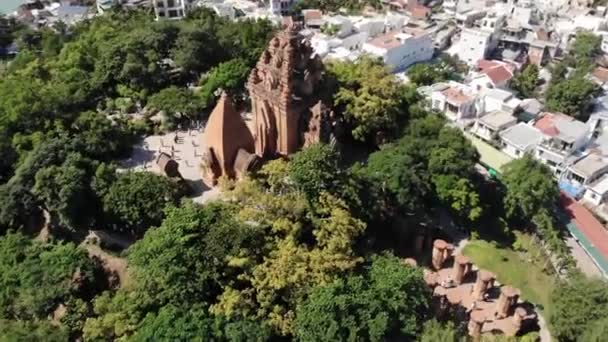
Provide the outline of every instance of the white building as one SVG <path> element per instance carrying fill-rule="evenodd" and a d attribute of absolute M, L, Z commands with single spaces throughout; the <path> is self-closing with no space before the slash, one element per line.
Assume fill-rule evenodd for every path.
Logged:
<path fill-rule="evenodd" d="M 481 114 L 499 110 L 504 111 L 512 114 L 521 103 L 521 101 L 508 91 L 500 89 L 485 89 L 480 92 L 478 104 L 477 103 L 478 112 Z M 477 90 L 478 89 L 471 86 L 471 89 Z"/>
<path fill-rule="evenodd" d="M 400 30 L 396 30 L 377 37 L 368 42 L 363 45 L 363 51 L 379 57 L 384 61 L 384 63 L 395 71 L 400 71 L 415 63 L 430 60 L 433 56 L 434 50 L 431 35 L 423 29 L 406 27 Z"/>
<path fill-rule="evenodd" d="M 604 175 L 598 179 L 587 186 L 583 196 L 584 200 L 596 206 L 597 206 L 605 202 L 608 197 L 608 175 Z"/>
<path fill-rule="evenodd" d="M 280 15 L 287 15 L 291 9 L 298 1 L 299 0 L 271 0 L 270 3 L 270 10 L 273 14 Z"/>
<path fill-rule="evenodd" d="M 101 14 L 108 10 L 117 3 L 119 2 L 115 0 L 98 0 L 96 1 L 97 9 L 98 13 Z"/>
<path fill-rule="evenodd" d="M 464 28 L 461 33 L 461 37 L 458 43 L 456 54 L 461 60 L 470 65 L 475 65 L 480 60 L 485 59 L 488 54 L 496 47 L 497 41 L 494 41 L 492 33 L 484 30 L 469 28 Z"/>
<path fill-rule="evenodd" d="M 441 83 L 431 86 L 430 94 L 431 108 L 444 113 L 447 118 L 452 121 L 459 121 L 469 119 L 474 119 L 476 115 L 476 95 L 474 91 L 466 85 L 452 81 L 445 83 Z"/>
<path fill-rule="evenodd" d="M 534 152 L 536 145 L 542 141 L 543 137 L 542 133 L 532 126 L 525 123 L 521 122 L 499 133 L 501 144 L 501 150 L 512 158 L 520 158 L 526 153 L 530 153 Z"/>
<path fill-rule="evenodd" d="M 590 129 L 587 125 L 571 117 L 564 114 L 554 113 L 544 113 L 541 118 L 534 123 L 534 127 L 543 133 L 543 141 L 536 147 L 535 158 L 547 165 L 558 175 L 561 175 L 567 165 L 566 160 L 570 157 L 577 151 L 581 150 L 587 143 L 590 137 L 589 133 Z"/>
<path fill-rule="evenodd" d="M 484 140 L 490 141 L 490 142 L 499 138 L 499 133 L 504 130 L 516 124 L 518 119 L 509 112 L 506 112 L 501 110 L 497 110 L 489 113 L 477 119 L 471 132 Z"/>
<path fill-rule="evenodd" d="M 608 160 L 600 154 L 593 152 L 578 160 L 568 167 L 564 175 L 563 179 L 568 181 L 575 186 L 579 188 L 590 184 L 598 179 L 603 175 L 608 172 Z"/>
<path fill-rule="evenodd" d="M 156 17 L 157 20 L 164 19 L 180 19 L 185 17 L 193 2 L 193 0 L 153 0 L 153 5 Z"/>

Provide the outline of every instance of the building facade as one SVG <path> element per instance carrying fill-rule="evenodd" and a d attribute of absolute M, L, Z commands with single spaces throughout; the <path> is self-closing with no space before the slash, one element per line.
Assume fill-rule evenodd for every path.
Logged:
<path fill-rule="evenodd" d="M 188 10 L 190 10 L 193 0 L 152 0 L 155 14 L 157 20 L 164 19 L 180 19 L 184 18 L 187 14 Z"/>
<path fill-rule="evenodd" d="M 432 36 L 424 30 L 417 28 L 405 28 L 401 30 L 396 30 L 377 37 L 368 42 L 363 45 L 363 50 L 368 53 L 380 57 L 386 65 L 394 71 L 400 71 L 405 69 L 414 63 L 428 61 L 433 57 L 434 51 Z"/>

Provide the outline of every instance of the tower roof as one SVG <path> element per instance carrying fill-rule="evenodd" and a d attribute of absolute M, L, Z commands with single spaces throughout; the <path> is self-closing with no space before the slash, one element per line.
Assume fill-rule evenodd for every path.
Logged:
<path fill-rule="evenodd" d="M 250 152 L 253 152 L 253 138 L 250 131 L 241 116 L 235 109 L 229 96 L 224 92 L 219 99 L 208 120 L 203 137 L 203 142 L 207 148 L 211 148 L 214 154 L 221 166 L 224 172 L 231 173 L 238 149 L 242 148 Z"/>

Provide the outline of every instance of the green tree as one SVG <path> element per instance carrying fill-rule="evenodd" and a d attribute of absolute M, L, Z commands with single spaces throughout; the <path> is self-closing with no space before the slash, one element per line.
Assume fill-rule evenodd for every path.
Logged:
<path fill-rule="evenodd" d="M 293 155 L 289 164 L 289 177 L 295 184 L 297 188 L 304 192 L 309 200 L 316 200 L 323 191 L 335 192 L 340 178 L 339 155 L 335 148 L 329 145 L 319 143 L 308 147 Z"/>
<path fill-rule="evenodd" d="M 191 90 L 184 88 L 180 88 L 174 86 L 166 88 L 148 98 L 148 106 L 149 106 L 155 109 L 164 111 L 168 116 L 174 120 L 183 116 L 188 117 L 194 117 L 202 108 L 200 101 Z"/>
<path fill-rule="evenodd" d="M 436 320 L 432 319 L 424 323 L 423 329 L 420 338 L 417 340 L 420 342 L 458 342 L 459 340 L 458 335 L 454 326 L 454 323 L 450 321 L 444 324 L 442 324 Z"/>
<path fill-rule="evenodd" d="M 601 44 L 602 40 L 602 37 L 586 31 L 581 31 L 576 34 L 574 41 L 570 46 L 569 53 L 574 59 L 575 66 L 579 68 L 584 67 L 584 68 L 589 67 L 593 64 L 596 57 L 602 54 Z"/>
<path fill-rule="evenodd" d="M 419 63 L 412 66 L 407 69 L 407 75 L 411 82 L 412 82 L 419 86 L 431 85 L 432 84 L 448 80 L 450 77 L 452 72 L 450 68 L 447 64 L 443 63 L 429 64 L 431 63 Z"/>
<path fill-rule="evenodd" d="M 549 168 L 527 155 L 522 158 L 511 161 L 505 166 L 502 181 L 506 188 L 506 193 L 504 199 L 504 203 L 507 215 L 510 217 L 516 217 L 530 221 L 534 215 L 543 210 L 551 212 L 558 199 L 559 191 Z"/>
<path fill-rule="evenodd" d="M 406 92 L 404 86 L 400 85 L 395 77 L 377 60 L 367 57 L 363 57 L 354 62 L 336 62 L 329 65 L 328 69 L 331 75 L 338 81 L 339 87 L 334 97 L 334 103 L 352 129 L 352 136 L 357 140 L 377 143 L 382 135 L 393 135 L 398 126 L 398 122 L 403 119 L 406 113 L 402 95 Z"/>
<path fill-rule="evenodd" d="M 146 315 L 136 332 L 133 336 L 129 337 L 128 341 L 150 341 L 154 340 L 179 341 L 210 340 L 214 340 L 213 319 L 209 315 L 204 308 L 190 307 L 176 307 L 172 305 L 163 306 L 157 313 L 152 312 Z"/>
<path fill-rule="evenodd" d="M 178 199 L 177 186 L 165 177 L 146 172 L 129 172 L 119 174 L 115 182 L 111 185 L 102 199 L 103 209 L 107 216 L 109 222 L 113 224 L 113 229 L 139 235 L 149 228 L 160 224 L 164 216 L 163 210 L 167 205 L 176 203 Z"/>
<path fill-rule="evenodd" d="M 62 224 L 69 228 L 77 228 L 87 223 L 92 202 L 91 198 L 92 194 L 89 184 L 90 179 L 85 168 L 88 162 L 78 154 L 73 153 L 69 155 L 65 162 L 59 166 L 54 165 L 41 169 L 36 173 L 33 193 L 40 198 L 47 210 L 58 215 Z"/>
<path fill-rule="evenodd" d="M 244 90 L 245 82 L 247 79 L 250 69 L 245 60 L 238 58 L 220 64 L 212 68 L 207 76 L 202 80 L 200 94 L 202 103 L 206 106 L 210 106 L 214 102 L 213 100 L 217 91 L 221 89 L 226 92 L 237 98 L 242 97 Z"/>
<path fill-rule="evenodd" d="M 561 341 L 576 341 L 583 336 L 593 339 L 594 335 L 598 332 L 596 322 L 600 319 L 606 317 L 606 313 L 608 309 L 608 287 L 601 279 L 589 279 L 582 276 L 578 276 L 566 282 L 560 282 L 551 294 L 551 299 L 553 306 L 549 320 L 552 327 L 552 332 L 557 339 Z"/>
<path fill-rule="evenodd" d="M 538 82 L 539 76 L 539 72 L 538 68 L 536 64 L 529 64 L 519 73 L 514 76 L 511 82 L 511 87 L 519 93 L 521 97 L 527 98 L 531 98 L 535 97 L 535 92 Z"/>
<path fill-rule="evenodd" d="M 605 340 L 608 335 L 608 316 L 604 316 L 598 320 L 589 324 L 588 325 L 580 339 L 581 342 L 601 342 Z"/>
<path fill-rule="evenodd" d="M 367 266 L 363 275 L 351 275 L 327 285 L 313 289 L 307 300 L 298 307 L 296 314 L 295 335 L 300 341 L 359 340 L 378 341 L 411 339 L 417 335 L 429 305 L 429 293 L 424 283 L 421 270 L 402 264 L 399 259 L 391 256 L 378 256 L 373 258 L 371 265 Z"/>
<path fill-rule="evenodd" d="M 598 86 L 592 82 L 581 76 L 574 76 L 574 77 L 560 81 L 556 83 L 552 82 L 546 92 L 545 96 L 547 109 L 568 114 L 582 120 L 586 119 L 586 114 L 585 110 L 593 98 L 598 92 Z"/>
<path fill-rule="evenodd" d="M 58 327 L 45 320 L 33 321 L 17 321 L 0 319 L 0 325 L 3 329 L 0 329 L 0 340 L 5 341 L 26 342 L 63 341 L 67 341 L 69 337 L 67 330 L 61 327 Z"/>
<path fill-rule="evenodd" d="M 221 55 L 223 52 L 218 43 L 208 31 L 198 28 L 189 28 L 179 33 L 175 47 L 171 52 L 176 64 L 182 68 L 184 73 L 197 75 L 207 70 L 212 66 L 216 64 L 222 59 Z"/>
<path fill-rule="evenodd" d="M 87 253 L 73 244 L 48 244 L 35 241 L 19 233 L 10 232 L 0 238 L 0 285 L 3 289 L 0 293 L 0 318 L 26 320 L 46 319 L 59 303 L 66 302 L 89 291 L 94 294 L 95 275 L 99 267 L 89 258 Z"/>

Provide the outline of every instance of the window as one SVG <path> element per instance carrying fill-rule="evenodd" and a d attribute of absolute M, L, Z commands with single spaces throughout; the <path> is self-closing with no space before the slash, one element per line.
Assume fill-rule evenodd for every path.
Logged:
<path fill-rule="evenodd" d="M 593 193 L 591 193 L 591 198 L 595 200 L 596 198 L 597 200 L 597 195 Z"/>
<path fill-rule="evenodd" d="M 167 0 L 167 6 L 170 7 L 175 7 L 175 0 Z"/>
<path fill-rule="evenodd" d="M 158 14 L 159 17 L 165 17 L 165 12 L 163 11 L 159 11 Z"/>
<path fill-rule="evenodd" d="M 174 18 L 178 17 L 178 11 L 176 10 L 169 10 L 168 15 L 170 18 Z"/>
<path fill-rule="evenodd" d="M 158 8 L 164 8 L 164 2 L 162 1 L 157 1 L 156 3 Z"/>
<path fill-rule="evenodd" d="M 521 152 L 520 150 L 515 150 L 515 155 L 518 156 L 522 153 Z"/>

